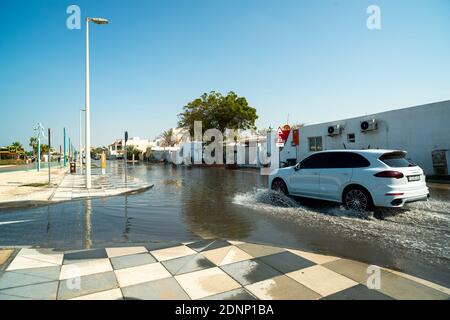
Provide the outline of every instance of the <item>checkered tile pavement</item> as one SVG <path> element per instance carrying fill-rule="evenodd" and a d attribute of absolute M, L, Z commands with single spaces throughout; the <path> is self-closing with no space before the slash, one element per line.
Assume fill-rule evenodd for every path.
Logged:
<path fill-rule="evenodd" d="M 88 190 L 85 187 L 85 177 L 82 175 L 72 175 L 68 174 L 64 178 L 49 200 L 56 202 L 65 201 L 82 198 L 87 198 L 112 196 L 135 191 L 143 190 L 151 187 L 151 185 L 137 178 L 129 177 L 127 183 L 125 184 L 124 179 L 110 174 L 104 175 L 92 175 L 92 188 Z"/>
<path fill-rule="evenodd" d="M 243 242 L 208 239 L 190 243 L 157 243 L 136 247 L 122 247 L 61 252 L 48 249 L 21 249 L 11 256 L 12 250 L 0 250 L 0 264 L 5 263 L 0 269 L 0 299 L 142 299 L 159 300 L 210 299 L 214 300 L 291 299 L 299 300 L 306 299 L 448 299 L 450 295 L 449 289 L 430 282 L 388 269 L 381 269 L 381 289 L 372 291 L 366 287 L 368 265 L 359 262 L 295 250 Z"/>

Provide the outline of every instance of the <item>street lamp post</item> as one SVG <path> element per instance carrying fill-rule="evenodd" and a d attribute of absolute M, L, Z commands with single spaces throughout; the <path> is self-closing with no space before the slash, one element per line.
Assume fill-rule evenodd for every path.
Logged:
<path fill-rule="evenodd" d="M 48 175 L 49 183 L 48 181 L 49 187 L 51 184 L 51 130 L 52 129 L 48 128 Z"/>
<path fill-rule="evenodd" d="M 83 155 L 82 150 L 82 113 L 83 111 L 84 113 L 85 109 L 80 109 L 79 129 L 79 151 L 78 156 L 79 154 L 79 161 L 80 171 L 81 175 L 83 173 L 82 166 L 82 159 Z"/>
<path fill-rule="evenodd" d="M 63 158 L 64 168 L 66 165 L 66 128 L 63 128 L 64 142 L 64 151 Z"/>
<path fill-rule="evenodd" d="M 98 24 L 107 24 L 109 23 L 107 19 L 99 18 L 86 18 L 86 63 L 85 96 L 85 111 L 86 140 L 85 146 L 86 166 L 86 188 L 91 189 L 91 157 L 90 128 L 90 93 L 89 70 L 89 21 Z"/>
<path fill-rule="evenodd" d="M 35 132 L 35 136 L 37 140 L 37 157 L 36 162 L 37 168 L 37 172 L 39 172 L 41 167 L 40 158 L 40 152 L 41 148 L 40 141 L 41 136 L 44 137 L 45 137 L 44 133 L 44 129 L 41 123 L 38 123 L 36 127 L 33 129 Z"/>

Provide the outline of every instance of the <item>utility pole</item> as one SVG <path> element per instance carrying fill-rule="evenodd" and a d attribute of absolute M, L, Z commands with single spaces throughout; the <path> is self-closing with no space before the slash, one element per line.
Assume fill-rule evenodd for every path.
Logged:
<path fill-rule="evenodd" d="M 63 142 L 64 147 L 63 162 L 64 166 L 66 166 L 66 128 L 64 128 L 63 130 L 64 140 L 64 144 Z"/>
<path fill-rule="evenodd" d="M 40 142 L 41 134 L 44 138 L 45 137 L 44 133 L 44 129 L 41 123 L 38 123 L 36 127 L 34 128 L 35 134 L 35 136 L 37 140 L 37 153 L 38 151 L 36 162 L 37 166 L 37 170 L 39 173 L 40 169 Z"/>
<path fill-rule="evenodd" d="M 127 184 L 127 148 L 126 144 L 128 139 L 128 133 L 129 132 L 125 131 L 124 149 L 124 153 L 125 169 L 125 187 Z"/>
<path fill-rule="evenodd" d="M 86 188 L 89 189 L 91 188 L 91 137 L 90 128 L 91 124 L 90 117 L 90 78 L 89 74 L 90 70 L 89 57 L 89 21 L 99 25 L 105 25 L 109 23 L 108 19 L 101 18 L 91 18 L 87 17 L 86 20 L 86 55 L 85 78 L 85 137 L 86 141 L 85 144 L 86 166 Z"/>
<path fill-rule="evenodd" d="M 82 161 L 83 155 L 83 151 L 82 153 L 83 148 L 82 141 L 82 112 L 86 111 L 84 110 L 86 109 L 80 109 L 79 129 L 79 159 L 80 173 L 83 174 L 83 168 L 82 170 L 83 163 L 83 159 Z"/>
<path fill-rule="evenodd" d="M 51 131 L 49 127 L 48 130 L 48 170 L 49 186 L 51 185 L 51 158 L 50 160 L 51 152 L 50 153 L 51 146 Z"/>
<path fill-rule="evenodd" d="M 38 152 L 37 159 L 37 170 L 39 173 L 40 169 L 40 137 L 39 135 L 37 140 L 38 140 L 37 144 L 38 142 L 38 149 L 37 154 Z"/>

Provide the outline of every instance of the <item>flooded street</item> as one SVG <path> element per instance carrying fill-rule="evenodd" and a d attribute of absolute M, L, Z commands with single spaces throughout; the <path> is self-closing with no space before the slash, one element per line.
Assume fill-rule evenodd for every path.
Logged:
<path fill-rule="evenodd" d="M 153 188 L 139 194 L 98 199 L 74 201 L 50 206 L 0 211 L 0 246 L 20 245 L 50 247 L 66 249 L 100 247 L 108 245 L 131 243 L 136 244 L 157 241 L 190 241 L 205 237 L 213 237 L 258 242 L 328 254 L 393 268 L 449 286 L 450 236 L 450 195 L 448 189 L 433 185 L 430 202 L 412 204 L 402 210 L 383 210 L 385 220 L 377 220 L 370 215 L 364 216 L 344 209 L 338 205 L 288 198 L 267 189 L 267 177 L 259 175 L 259 170 L 227 170 L 219 168 L 177 168 L 167 165 L 154 164 L 146 165 L 129 165 L 129 174 L 155 184 Z M 122 175 L 122 163 L 110 162 L 110 169 L 113 174 Z"/>

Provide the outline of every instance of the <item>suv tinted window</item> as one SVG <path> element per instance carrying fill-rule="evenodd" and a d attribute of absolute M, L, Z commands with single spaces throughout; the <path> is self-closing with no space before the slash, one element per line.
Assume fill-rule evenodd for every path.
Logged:
<path fill-rule="evenodd" d="M 363 156 L 356 153 L 346 152 L 329 152 L 328 155 L 327 168 L 361 168 L 370 166 L 370 162 L 365 158 Z"/>
<path fill-rule="evenodd" d="M 301 169 L 315 169 L 322 168 L 326 167 L 327 163 L 327 158 L 326 153 L 317 153 L 319 154 L 314 154 L 309 157 L 305 159 L 301 162 Z"/>
<path fill-rule="evenodd" d="M 379 158 L 382 162 L 391 167 L 397 168 L 418 166 L 405 158 L 406 154 L 403 152 L 393 152 L 391 153 L 387 153 L 383 155 Z"/>

